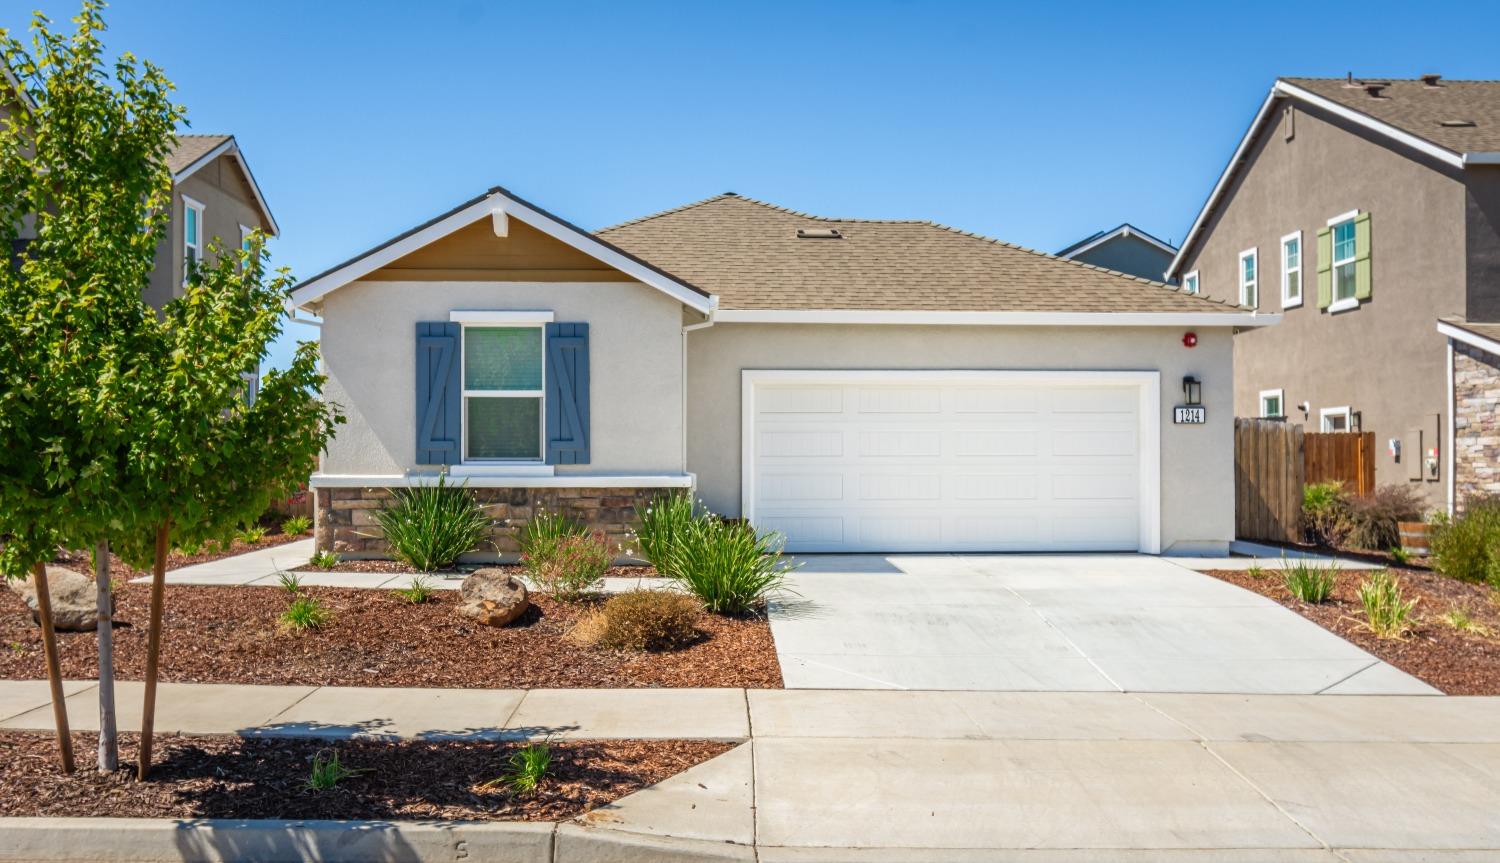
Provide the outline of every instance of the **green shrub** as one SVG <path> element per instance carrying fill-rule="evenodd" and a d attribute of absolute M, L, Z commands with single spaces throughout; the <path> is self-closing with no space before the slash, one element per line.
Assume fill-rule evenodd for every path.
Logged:
<path fill-rule="evenodd" d="M 523 565 L 533 577 L 538 576 L 533 567 L 543 566 L 556 557 L 561 543 L 565 538 L 587 536 L 589 532 L 585 525 L 564 516 L 544 510 L 538 512 L 521 528 L 516 537 Z"/>
<path fill-rule="evenodd" d="M 670 577 L 700 599 L 709 612 L 724 614 L 749 613 L 760 605 L 768 592 L 783 587 L 788 573 L 794 568 L 781 560 L 783 539 L 775 532 L 757 533 L 753 527 L 744 523 L 727 523 L 711 514 L 706 514 L 692 522 L 690 527 L 681 534 L 669 562 Z"/>
<path fill-rule="evenodd" d="M 1500 588 L 1500 499 L 1480 498 L 1469 501 L 1462 515 L 1450 521 L 1438 521 L 1434 526 L 1432 538 L 1432 559 L 1439 572 L 1450 577 L 1469 582 L 1488 582 Z"/>
<path fill-rule="evenodd" d="M 1400 638 L 1408 631 L 1411 613 L 1418 601 L 1404 602 L 1398 579 L 1385 570 L 1378 570 L 1359 586 L 1359 596 L 1365 611 L 1368 625 L 1377 636 L 1383 638 Z"/>
<path fill-rule="evenodd" d="M 288 630 L 303 631 L 321 628 L 332 621 L 332 612 L 318 600 L 312 597 L 298 595 L 293 599 L 286 610 L 279 617 L 282 626 Z"/>
<path fill-rule="evenodd" d="M 576 601 L 594 592 L 599 587 L 614 558 L 601 531 L 592 534 L 564 535 L 548 547 L 545 559 L 538 561 L 523 556 L 523 562 L 532 578 L 541 589 L 556 599 L 568 602 Z"/>
<path fill-rule="evenodd" d="M 1388 552 L 1395 563 L 1402 566 L 1410 565 L 1413 555 L 1402 546 L 1400 544 L 1391 546 Z"/>
<path fill-rule="evenodd" d="M 485 789 L 503 785 L 516 795 L 529 794 L 534 792 L 551 769 L 552 755 L 549 743 L 545 741 L 527 745 L 516 751 L 508 759 L 509 769 L 499 778 L 479 786 Z"/>
<path fill-rule="evenodd" d="M 399 560 L 422 572 L 432 572 L 452 564 L 458 556 L 475 549 L 484 541 L 492 523 L 467 488 L 447 485 L 445 476 L 440 476 L 437 483 L 395 490 L 395 504 L 377 512 L 376 517 L 393 555 Z"/>
<path fill-rule="evenodd" d="M 251 525 L 242 528 L 235 533 L 235 538 L 244 543 L 253 545 L 263 540 L 267 533 L 266 528 L 258 525 Z"/>
<path fill-rule="evenodd" d="M 290 516 L 281 523 L 281 531 L 283 535 L 293 536 L 305 534 L 311 529 L 312 525 L 311 519 L 304 516 Z"/>
<path fill-rule="evenodd" d="M 1314 604 L 1322 603 L 1331 595 L 1336 583 L 1336 566 L 1331 563 L 1324 567 L 1315 566 L 1304 560 L 1284 561 L 1282 575 L 1284 584 L 1294 597 L 1303 602 Z"/>
<path fill-rule="evenodd" d="M 634 534 L 644 558 L 661 574 L 670 575 L 671 560 L 680 539 L 691 527 L 695 518 L 695 508 L 691 495 L 685 491 L 658 496 L 639 516 L 640 524 Z"/>
<path fill-rule="evenodd" d="M 312 791 L 323 791 L 332 789 L 344 780 L 369 770 L 351 769 L 343 764 L 336 750 L 321 750 L 313 756 L 309 778 L 304 787 Z"/>
<path fill-rule="evenodd" d="M 1377 550 L 1400 545 L 1399 522 L 1420 520 L 1426 503 L 1412 484 L 1390 484 L 1378 488 L 1369 496 L 1347 498 L 1346 503 L 1344 541 L 1350 547 L 1367 550 Z"/>
<path fill-rule="evenodd" d="M 645 651 L 670 650 L 686 646 L 698 638 L 697 621 L 702 612 L 702 605 L 691 596 L 677 592 L 656 590 L 634 590 L 612 596 L 604 606 L 604 626 L 598 642 L 603 646 L 615 649 Z"/>
<path fill-rule="evenodd" d="M 404 588 L 397 588 L 392 591 L 393 595 L 400 599 L 408 604 L 423 604 L 433 600 L 436 591 L 422 577 L 418 576 L 413 578 L 408 586 Z"/>
<path fill-rule="evenodd" d="M 331 551 L 319 551 L 310 557 L 309 563 L 322 570 L 332 570 L 339 562 L 339 555 Z"/>
<path fill-rule="evenodd" d="M 1347 518 L 1349 507 L 1342 483 L 1335 480 L 1304 485 L 1302 510 L 1304 531 L 1310 541 L 1334 547 L 1342 546 L 1349 527 Z"/>
<path fill-rule="evenodd" d="M 278 570 L 278 583 L 282 590 L 294 596 L 300 593 L 301 589 L 301 580 L 299 575 L 294 572 Z"/>

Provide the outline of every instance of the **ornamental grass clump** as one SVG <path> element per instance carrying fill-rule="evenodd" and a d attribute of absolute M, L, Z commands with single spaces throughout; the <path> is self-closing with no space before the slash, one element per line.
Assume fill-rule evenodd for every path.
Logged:
<path fill-rule="evenodd" d="M 639 525 L 634 534 L 644 558 L 662 575 L 671 575 L 671 559 L 680 539 L 693 525 L 695 518 L 695 509 L 692 497 L 685 491 L 658 496 L 640 515 Z"/>
<path fill-rule="evenodd" d="M 329 624 L 332 620 L 332 611 L 315 598 L 299 594 L 289 604 L 286 610 L 278 617 L 284 629 L 292 631 L 316 630 Z"/>
<path fill-rule="evenodd" d="M 1318 604 L 1327 600 L 1332 593 L 1336 583 L 1336 570 L 1333 564 L 1323 567 L 1314 566 L 1303 560 L 1292 562 L 1284 562 L 1282 574 L 1284 584 L 1290 593 L 1300 601 L 1312 604 Z"/>
<path fill-rule="evenodd" d="M 312 525 L 311 519 L 304 516 L 290 516 L 281 523 L 281 533 L 285 535 L 292 536 L 301 535 L 306 533 L 311 529 Z"/>
<path fill-rule="evenodd" d="M 1404 601 L 1398 579 L 1385 570 L 1378 570 L 1359 586 L 1359 597 L 1364 608 L 1368 625 L 1372 632 L 1380 638 L 1399 639 L 1409 631 L 1411 614 L 1418 600 Z"/>
<path fill-rule="evenodd" d="M 395 490 L 395 504 L 376 513 L 376 518 L 393 555 L 399 560 L 422 572 L 432 572 L 451 565 L 459 556 L 476 548 L 484 541 L 492 523 L 470 492 L 462 486 L 448 486 L 444 476 L 440 476 L 437 483 Z"/>
<path fill-rule="evenodd" d="M 693 521 L 677 540 L 669 561 L 670 577 L 689 592 L 698 597 L 709 612 L 721 614 L 745 614 L 759 609 L 769 592 L 784 587 L 787 576 L 795 567 L 782 561 L 783 538 L 776 532 L 758 533 L 749 523 L 724 521 L 709 512 Z"/>
<path fill-rule="evenodd" d="M 551 770 L 553 757 L 549 742 L 542 741 L 529 744 L 512 753 L 507 760 L 509 768 L 501 777 L 479 785 L 481 791 L 503 786 L 516 796 L 534 793 Z"/>

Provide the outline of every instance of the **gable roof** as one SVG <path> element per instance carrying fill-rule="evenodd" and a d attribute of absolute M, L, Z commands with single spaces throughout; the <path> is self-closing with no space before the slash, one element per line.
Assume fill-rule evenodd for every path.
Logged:
<path fill-rule="evenodd" d="M 705 314 L 711 313 L 717 307 L 717 299 L 708 291 L 681 279 L 598 236 L 592 234 L 522 199 L 502 187 L 497 186 L 352 258 L 302 282 L 293 289 L 291 303 L 296 307 L 304 307 L 417 249 L 483 218 L 491 217 L 500 225 L 505 219 L 515 218 L 601 261 Z"/>
<path fill-rule="evenodd" d="M 1124 223 L 1107 231 L 1099 231 L 1057 252 L 1056 256 L 1062 258 L 1071 258 L 1118 238 L 1137 238 L 1153 246 L 1170 255 L 1176 255 L 1176 247 L 1128 223 Z"/>
<path fill-rule="evenodd" d="M 1165 275 L 1178 276 L 1184 259 L 1241 167 L 1251 146 L 1267 126 L 1276 105 L 1288 99 L 1319 108 L 1361 126 L 1397 144 L 1408 147 L 1460 170 L 1475 165 L 1500 165 L 1500 81 L 1438 81 L 1434 86 L 1421 79 L 1328 79 L 1322 78 L 1277 78 L 1203 205 Z M 1451 121 L 1472 121 L 1474 126 L 1444 126 Z M 1365 87 L 1377 86 L 1380 97 L 1372 96 Z"/>
<path fill-rule="evenodd" d="M 177 137 L 176 145 L 167 158 L 168 167 L 172 171 L 174 183 L 180 183 L 221 156 L 227 156 L 233 159 L 242 172 L 266 223 L 268 233 L 272 236 L 279 236 L 279 228 L 238 144 L 232 135 L 212 135 L 182 134 Z"/>
<path fill-rule="evenodd" d="M 907 314 L 901 322 L 984 323 L 987 315 L 1086 314 L 1092 322 L 1111 313 L 1190 316 L 1193 321 L 1222 314 L 1250 320 L 1253 313 L 1234 305 L 1182 292 L 1179 288 L 1039 252 L 927 221 L 837 219 L 811 215 L 729 193 L 601 230 L 597 235 L 717 293 L 721 301 L 716 320 L 759 320 L 811 320 L 807 315 L 834 310 L 853 313 L 838 320 L 849 322 L 880 322 L 884 315 Z M 1274 323 L 1274 316 L 1260 315 L 1261 323 Z"/>

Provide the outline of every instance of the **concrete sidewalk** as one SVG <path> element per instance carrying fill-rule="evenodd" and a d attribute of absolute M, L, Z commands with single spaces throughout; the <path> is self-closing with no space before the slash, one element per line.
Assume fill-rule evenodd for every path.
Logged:
<path fill-rule="evenodd" d="M 809 861 L 979 860 L 1094 861 L 1472 861 L 1500 859 L 1500 699 L 1451 697 L 771 690 L 388 690 L 171 684 L 162 687 L 161 730 L 321 736 L 390 735 L 406 737 L 684 737 L 746 739 L 746 745 L 555 829 L 551 860 L 613 859 Z M 4 727 L 45 729 L 50 722 L 42 683 L 0 682 Z M 74 722 L 85 728 L 93 717 L 90 683 L 69 686 Z M 121 707 L 139 701 L 139 693 L 127 685 Z"/>

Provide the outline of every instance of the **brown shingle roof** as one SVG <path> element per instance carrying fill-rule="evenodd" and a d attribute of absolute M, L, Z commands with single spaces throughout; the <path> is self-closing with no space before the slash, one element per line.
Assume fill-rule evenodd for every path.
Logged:
<path fill-rule="evenodd" d="M 180 172 L 229 139 L 230 135 L 208 135 L 186 134 L 178 136 L 177 146 L 167 159 L 169 168 L 174 174 Z"/>
<path fill-rule="evenodd" d="M 1500 81 L 1440 80 L 1436 86 L 1429 86 L 1421 80 L 1397 79 L 1355 79 L 1352 87 L 1346 79 L 1282 78 L 1285 82 L 1359 112 L 1457 153 L 1500 151 Z M 1363 87 L 1368 83 L 1386 83 L 1379 98 L 1369 95 Z M 1473 122 L 1472 126 L 1444 125 L 1456 122 Z"/>
<path fill-rule="evenodd" d="M 834 219 L 804 214 L 729 193 L 598 231 L 598 236 L 698 286 L 717 294 L 724 309 L 1095 312 L 1237 312 L 1238 307 L 1181 292 L 1178 288 L 1038 252 L 930 222 Z M 838 231 L 840 239 L 798 239 L 798 229 Z"/>

